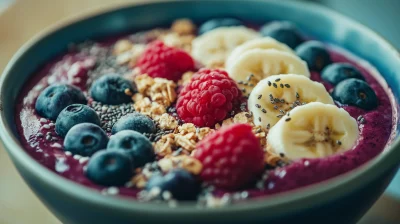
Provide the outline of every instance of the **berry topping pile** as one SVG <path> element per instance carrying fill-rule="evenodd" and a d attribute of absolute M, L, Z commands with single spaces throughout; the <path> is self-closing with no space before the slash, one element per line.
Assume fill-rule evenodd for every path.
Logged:
<path fill-rule="evenodd" d="M 177 201 L 196 201 L 207 206 L 216 206 L 253 197 L 284 191 L 324 180 L 343 173 L 364 163 L 379 151 L 368 152 L 370 157 L 358 157 L 366 148 L 381 149 L 389 135 L 386 121 L 390 121 L 390 103 L 380 86 L 356 63 L 339 58 L 331 46 L 315 40 L 307 41 L 295 24 L 288 21 L 275 21 L 259 26 L 250 26 L 235 18 L 219 18 L 206 21 L 197 27 L 190 19 L 181 19 L 174 22 L 169 30 L 161 28 L 140 32 L 109 41 L 76 45 L 73 50 L 52 68 L 23 101 L 20 121 L 22 128 L 28 127 L 29 132 L 22 131 L 35 155 L 43 152 L 47 154 L 39 160 L 65 177 L 100 190 L 105 194 L 123 194 L 145 201 L 160 201 L 175 205 Z M 386 134 L 377 141 L 367 137 L 373 121 L 373 127 Z M 323 163 L 348 156 L 353 159 L 329 162 L 327 170 L 317 170 Z M 75 74 L 73 82 L 69 81 L 69 74 Z M 382 116 L 376 111 L 384 111 L 386 115 Z"/>

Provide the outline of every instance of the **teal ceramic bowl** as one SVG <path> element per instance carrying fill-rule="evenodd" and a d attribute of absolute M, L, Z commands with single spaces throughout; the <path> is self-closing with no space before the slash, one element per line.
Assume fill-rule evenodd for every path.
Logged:
<path fill-rule="evenodd" d="M 50 59 L 66 50 L 67 45 L 71 42 L 76 42 L 91 38 L 96 38 L 168 24 L 176 18 L 188 17 L 198 21 L 225 15 L 231 15 L 254 22 L 261 22 L 276 19 L 283 19 L 292 21 L 308 34 L 324 41 L 339 45 L 367 60 L 377 68 L 391 88 L 398 102 L 400 94 L 400 57 L 397 51 L 381 37 L 367 28 L 343 16 L 320 6 L 308 3 L 281 1 L 250 0 L 242 1 L 228 0 L 198 1 L 176 1 L 138 5 L 123 5 L 110 10 L 102 9 L 79 16 L 48 29 L 22 47 L 7 66 L 1 78 L 0 127 L 0 136 L 13 162 L 26 182 L 49 209 L 64 223 L 187 223 L 318 223 L 355 223 L 370 207 L 382 193 L 389 183 L 398 167 L 400 160 L 400 144 L 397 131 L 395 138 L 385 151 L 365 165 L 346 174 L 315 185 L 262 199 L 252 200 L 239 204 L 216 209 L 199 209 L 193 204 L 183 204 L 176 208 L 171 208 L 163 204 L 142 203 L 124 198 L 104 196 L 97 192 L 63 178 L 40 165 L 25 152 L 19 142 L 14 120 L 16 98 L 25 81 L 42 65 Z"/>

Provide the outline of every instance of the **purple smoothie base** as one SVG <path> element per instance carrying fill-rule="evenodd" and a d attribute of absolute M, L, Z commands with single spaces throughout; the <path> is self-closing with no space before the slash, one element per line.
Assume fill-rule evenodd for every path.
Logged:
<path fill-rule="evenodd" d="M 331 57 L 334 62 L 348 62 L 360 69 L 369 85 L 374 89 L 379 101 L 379 105 L 375 110 L 367 111 L 351 106 L 340 106 L 350 113 L 356 120 L 361 114 L 365 121 L 362 125 L 358 120 L 360 135 L 357 143 L 352 150 L 321 159 L 303 159 L 296 161 L 285 167 L 272 170 L 267 170 L 268 174 L 263 190 L 253 187 L 245 190 L 249 193 L 249 197 L 258 197 L 286 191 L 326 180 L 344 173 L 358 167 L 383 151 L 391 135 L 393 124 L 392 107 L 389 95 L 373 76 L 366 68 L 335 50 L 331 50 Z M 49 83 L 62 82 L 78 85 L 87 95 L 88 70 L 93 69 L 97 57 L 77 52 L 73 52 L 56 59 L 47 65 L 27 82 L 20 95 L 16 107 L 16 123 L 21 142 L 26 151 L 37 161 L 54 172 L 68 179 L 91 188 L 101 190 L 106 187 L 96 185 L 84 176 L 84 168 L 87 162 L 65 153 L 62 148 L 63 140 L 56 135 L 53 126 L 48 125 L 50 121 L 45 122 L 36 114 L 34 104 L 38 95 Z M 119 195 L 136 198 L 139 189 L 123 187 L 119 187 Z M 333 87 L 322 81 L 318 73 L 313 72 L 310 79 L 323 83 L 330 92 Z M 51 132 L 57 139 L 50 142 L 44 138 L 47 132 Z M 219 197 L 227 192 L 216 188 L 213 193 Z"/>

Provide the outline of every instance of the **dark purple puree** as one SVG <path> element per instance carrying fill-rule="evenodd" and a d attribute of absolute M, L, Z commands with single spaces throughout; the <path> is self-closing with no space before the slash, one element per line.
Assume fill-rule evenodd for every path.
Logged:
<path fill-rule="evenodd" d="M 16 109 L 17 113 L 16 120 L 18 131 L 21 137 L 21 142 L 27 152 L 40 163 L 60 175 L 80 184 L 100 190 L 105 188 L 93 183 L 85 177 L 84 170 L 87 160 L 78 156 L 68 155 L 62 150 L 63 140 L 54 132 L 54 122 L 43 119 L 36 114 L 34 105 L 38 95 L 49 83 L 58 82 L 64 82 L 73 84 L 81 88 L 87 96 L 88 83 L 99 74 L 115 71 L 119 73 L 128 73 L 128 68 L 117 66 L 110 55 L 110 42 L 95 44 L 95 47 L 88 45 L 80 50 L 73 50 L 43 67 L 33 78 L 26 83 L 19 97 Z M 359 140 L 353 149 L 327 158 L 319 159 L 303 159 L 296 161 L 285 167 L 266 171 L 264 185 L 257 184 L 257 188 L 247 189 L 250 197 L 254 197 L 281 192 L 322 181 L 354 169 L 382 152 L 391 134 L 393 124 L 392 107 L 390 98 L 384 89 L 366 68 L 336 51 L 330 50 L 333 62 L 348 62 L 358 67 L 369 84 L 375 91 L 379 100 L 379 105 L 375 110 L 367 111 L 352 106 L 342 106 L 358 121 L 360 132 Z M 133 197 L 140 191 L 134 188 L 120 187 L 118 194 Z M 312 73 L 311 79 L 322 82 L 318 73 Z M 216 195 L 221 195 L 226 192 L 216 189 Z M 328 84 L 323 83 L 329 91 L 332 87 Z"/>

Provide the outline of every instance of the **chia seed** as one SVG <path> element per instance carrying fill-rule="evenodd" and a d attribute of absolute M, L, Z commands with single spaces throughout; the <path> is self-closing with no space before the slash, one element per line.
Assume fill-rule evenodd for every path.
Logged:
<path fill-rule="evenodd" d="M 103 105 L 103 104 L 99 102 L 93 101 L 90 106 L 94 109 L 99 116 L 101 120 L 101 126 L 105 131 L 110 132 L 114 124 L 122 117 L 128 114 L 134 113 L 135 111 L 133 107 L 133 104 L 128 103 L 126 104 L 122 104 L 118 106 L 110 105 Z"/>

